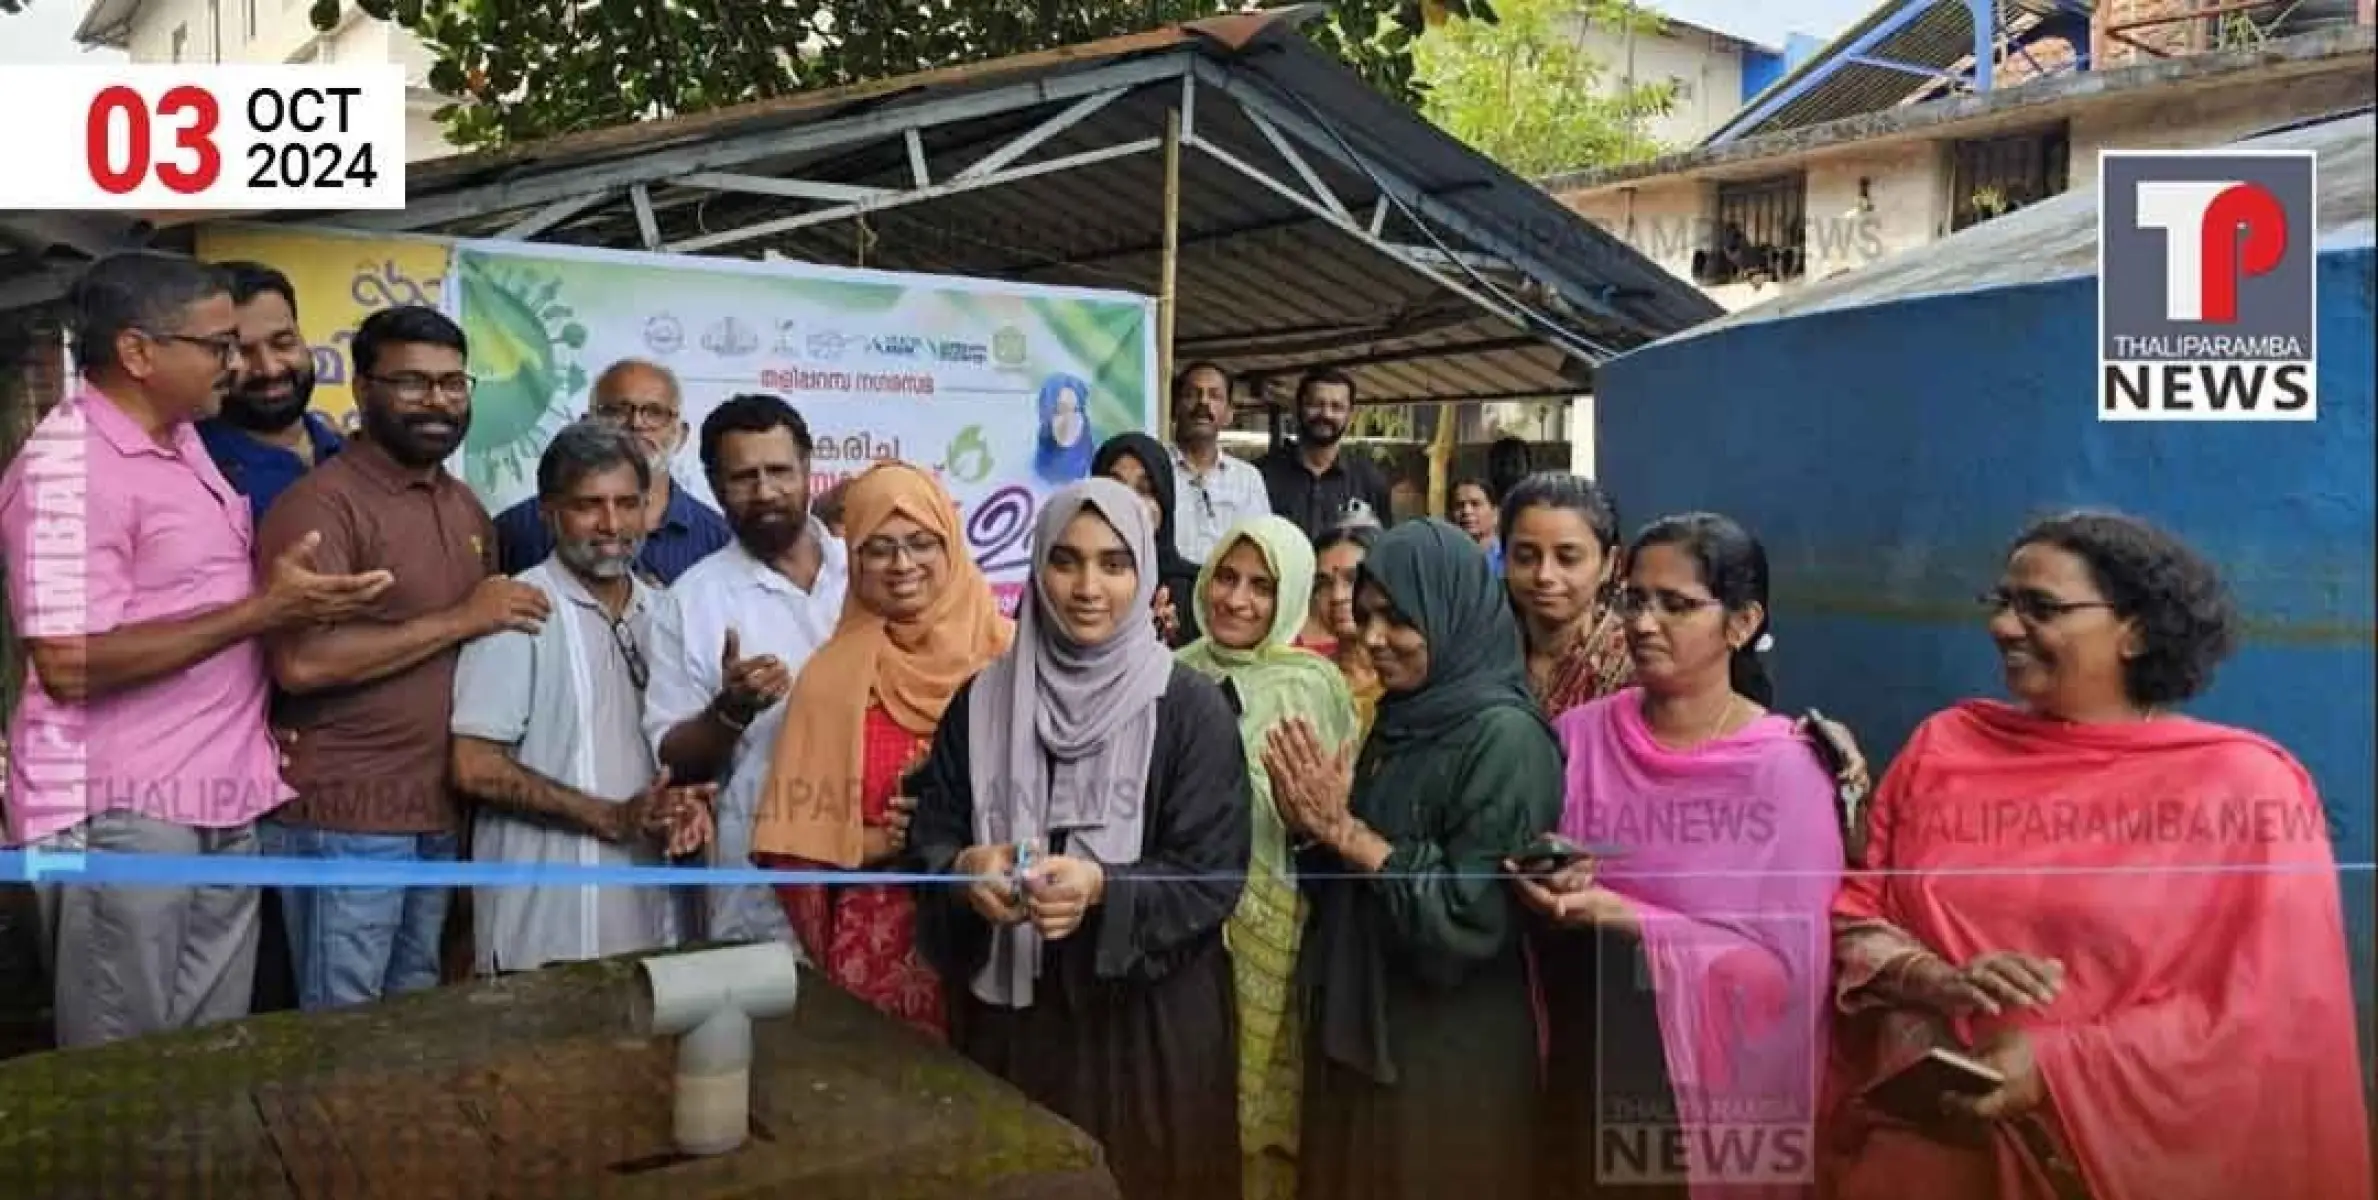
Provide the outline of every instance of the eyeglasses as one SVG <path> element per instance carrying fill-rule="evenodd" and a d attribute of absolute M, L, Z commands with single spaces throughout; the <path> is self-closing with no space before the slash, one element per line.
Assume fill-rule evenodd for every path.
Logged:
<path fill-rule="evenodd" d="M 213 353 L 222 364 L 229 365 L 240 357 L 240 345 L 236 331 L 221 334 L 205 336 L 147 330 L 141 330 L 143 334 L 155 340 L 177 342 L 195 346 Z"/>
<path fill-rule="evenodd" d="M 945 548 L 943 539 L 929 533 L 916 533 L 905 539 L 896 539 L 881 536 L 867 539 L 858 546 L 858 555 L 864 564 L 880 567 L 892 565 L 903 552 L 911 562 L 920 564 L 940 556 Z"/>
<path fill-rule="evenodd" d="M 1721 605 L 1716 598 L 1687 596 L 1670 591 L 1651 592 L 1638 588 L 1624 588 L 1614 591 L 1609 601 L 1612 611 L 1622 618 L 1630 620 L 1649 610 L 1663 622 L 1679 621 L 1702 609 Z"/>
<path fill-rule="evenodd" d="M 365 377 L 389 389 L 397 399 L 407 402 L 417 402 L 427 399 L 433 390 L 455 398 L 468 398 L 475 389 L 475 381 L 468 375 L 460 372 L 434 376 L 416 372 L 403 372 L 391 375 L 371 375 Z"/>
<path fill-rule="evenodd" d="M 638 692 L 644 691 L 649 682 L 649 669 L 648 664 L 625 621 L 615 617 L 609 620 L 610 633 L 616 647 L 622 656 L 629 672 L 631 683 Z"/>
<path fill-rule="evenodd" d="M 590 414 L 600 420 L 633 427 L 661 427 L 674 423 L 679 417 L 679 411 L 672 406 L 656 403 L 611 402 L 595 405 Z"/>
<path fill-rule="evenodd" d="M 2025 623 L 2036 626 L 2049 624 L 2072 612 L 2095 608 L 2114 609 L 2114 604 L 2104 601 L 2062 601 L 2039 591 L 1996 588 L 1980 593 L 1977 600 L 1991 616 L 2010 609 Z"/>

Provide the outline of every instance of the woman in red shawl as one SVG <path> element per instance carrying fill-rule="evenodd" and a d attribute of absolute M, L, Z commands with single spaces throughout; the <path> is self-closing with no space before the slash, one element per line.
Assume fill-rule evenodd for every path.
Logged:
<path fill-rule="evenodd" d="M 1838 1031 L 1827 1181 L 1830 1196 L 1997 1200 L 2090 1196 L 2097 1200 L 2364 1200 L 2372 1195 L 2369 1147 L 2335 865 L 2314 784 L 2287 751 L 2258 735 L 2170 713 L 2203 688 L 2235 639 L 2236 613 L 2213 568 L 2171 537 L 2127 517 L 2075 513 L 2041 521 L 2019 536 L 1999 585 L 1985 597 L 2006 683 L 2020 706 L 1971 700 L 1927 719 L 1892 766 L 1873 805 L 1865 866 L 1835 902 Z M 1860 1093 L 1929 1043 L 1962 1047 L 2005 1077 L 1984 1096 L 1938 1099 L 1938 1115 L 1888 1116 Z"/>

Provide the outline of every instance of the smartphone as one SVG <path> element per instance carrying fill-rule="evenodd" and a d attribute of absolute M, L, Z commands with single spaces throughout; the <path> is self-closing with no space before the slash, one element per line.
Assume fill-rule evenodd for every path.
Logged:
<path fill-rule="evenodd" d="M 1576 862 L 1587 859 L 1608 859 L 1624 856 L 1625 848 L 1613 845 L 1582 845 L 1552 832 L 1538 838 L 1522 851 L 1510 857 L 1518 874 L 1537 876 L 1553 874 Z"/>
<path fill-rule="evenodd" d="M 1869 1086 L 1862 1095 L 1863 1102 L 1874 1109 L 1915 1124 L 1935 1124 L 1941 1116 L 1940 1099 L 1947 1095 L 1978 1097 L 1995 1091 L 2007 1081 L 2002 1073 L 1966 1055 L 1936 1046 L 1903 1068 Z"/>

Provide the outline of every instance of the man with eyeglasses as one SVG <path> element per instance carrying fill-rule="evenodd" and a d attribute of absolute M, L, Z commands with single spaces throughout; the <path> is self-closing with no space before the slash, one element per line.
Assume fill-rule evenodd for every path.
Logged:
<path fill-rule="evenodd" d="M 320 560 L 331 570 L 383 570 L 395 581 L 374 605 L 352 618 L 292 629 L 271 640 L 269 658 L 280 691 L 275 723 L 289 732 L 287 779 L 299 794 L 264 830 L 266 849 L 276 856 L 397 863 L 453 860 L 459 853 L 462 809 L 448 785 L 453 682 L 460 645 L 501 630 L 538 631 L 552 607 L 544 591 L 495 573 L 494 526 L 470 489 L 443 468 L 470 426 L 472 389 L 463 330 L 433 308 L 406 306 L 376 312 L 360 324 L 350 350 L 364 433 L 331 461 L 292 484 L 266 516 L 260 536 L 260 555 L 318 537 Z M 301 1009 L 313 1012 L 434 986 L 441 978 L 441 941 L 452 893 L 448 888 L 344 884 L 283 890 Z"/>
<path fill-rule="evenodd" d="M 537 504 L 555 551 L 517 578 L 545 593 L 556 616 L 535 633 L 504 630 L 464 646 L 454 680 L 452 771 L 457 788 L 477 801 L 469 856 L 481 863 L 598 867 L 656 866 L 704 847 L 710 836 L 709 786 L 673 788 L 641 732 L 650 614 L 659 592 L 635 576 L 652 469 L 646 447 L 621 428 L 584 420 L 558 432 L 539 462 Z M 669 892 L 657 887 L 479 887 L 472 898 L 476 972 L 491 975 L 671 946 L 680 935 Z"/>
<path fill-rule="evenodd" d="M 663 586 L 671 585 L 697 562 L 734 540 L 731 528 L 718 512 L 675 485 L 669 469 L 688 432 L 678 379 L 664 367 L 639 359 L 623 359 L 606 368 L 594 381 L 588 417 L 631 433 L 647 454 L 651 478 L 644 510 L 648 532 L 635 564 Z M 544 562 L 554 549 L 539 499 L 532 496 L 496 517 L 500 570 L 515 576 Z"/>
<path fill-rule="evenodd" d="M 1191 563 L 1202 564 L 1224 533 L 1242 521 L 1272 513 L 1264 476 L 1254 464 L 1225 452 L 1220 443 L 1220 432 L 1229 427 L 1232 417 L 1232 379 L 1219 365 L 1197 361 L 1179 371 L 1172 384 L 1176 505 L 1176 550 Z"/>
<path fill-rule="evenodd" d="M 379 601 L 393 585 L 387 574 L 318 557 L 313 539 L 294 539 L 257 559 L 249 506 L 214 467 L 194 428 L 241 378 L 234 306 L 222 273 L 182 255 L 137 251 L 98 260 L 74 287 L 72 329 L 83 385 L 44 416 L 0 480 L 0 531 L 13 627 L 24 637 L 31 670 L 8 737 L 7 843 L 51 851 L 246 857 L 258 852 L 257 821 L 289 799 L 267 722 L 268 680 L 260 637 L 290 627 L 337 620 Z M 56 886 L 37 886 L 51 968 L 57 1045 L 74 1048 L 247 1016 L 256 954 L 258 891 L 252 886 Z"/>

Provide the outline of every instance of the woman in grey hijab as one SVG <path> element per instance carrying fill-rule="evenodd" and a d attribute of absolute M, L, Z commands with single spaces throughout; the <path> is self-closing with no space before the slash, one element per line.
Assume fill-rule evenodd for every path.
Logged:
<path fill-rule="evenodd" d="M 953 697 L 913 783 L 912 854 L 920 870 L 953 876 L 950 886 L 921 890 L 918 941 L 950 985 L 952 1041 L 962 1052 L 1101 1141 L 1126 1200 L 1198 1200 L 1239 1195 L 1232 982 L 1221 930 L 1241 895 L 1250 852 L 1250 788 L 1232 704 L 1217 684 L 1175 662 L 1146 617 L 1157 584 L 1155 531 L 1144 504 L 1123 484 L 1091 478 L 1054 493 L 1036 520 L 1032 582 L 1012 647 Z"/>

